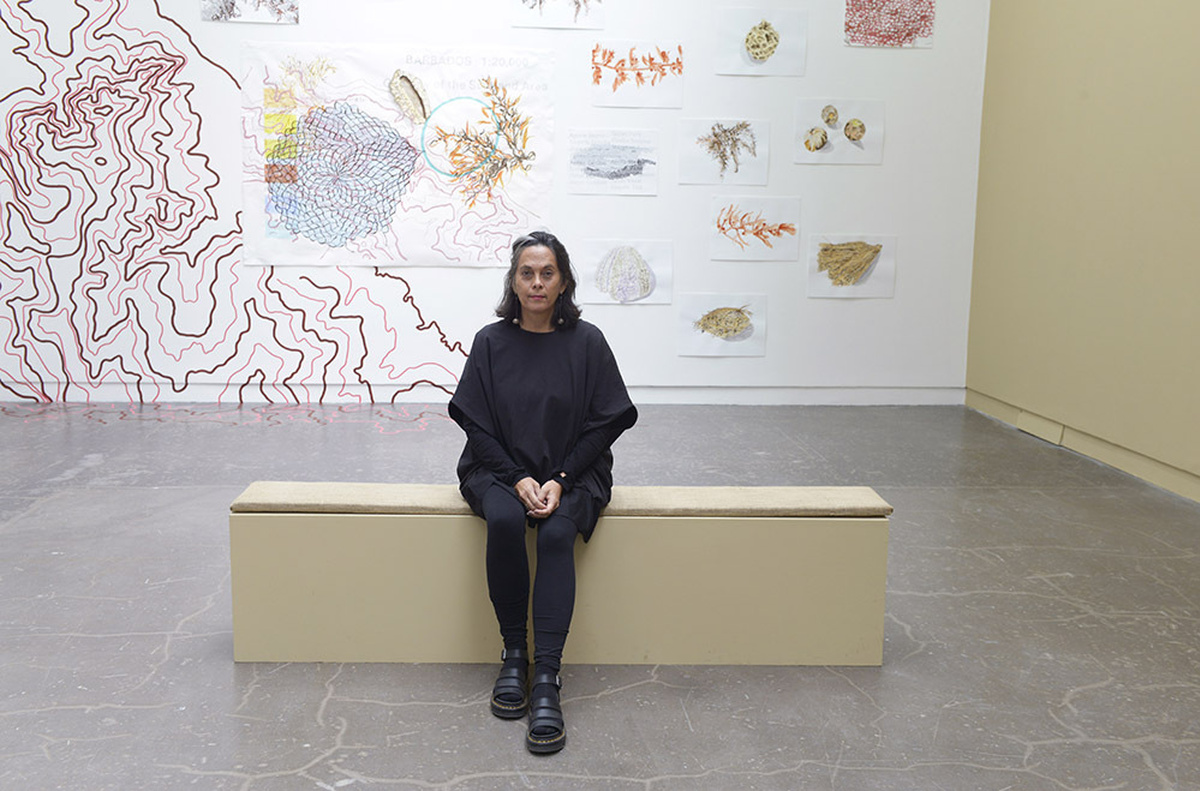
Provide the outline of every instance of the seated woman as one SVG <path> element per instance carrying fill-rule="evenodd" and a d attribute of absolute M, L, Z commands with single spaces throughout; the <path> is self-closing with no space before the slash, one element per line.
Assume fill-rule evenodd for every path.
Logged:
<path fill-rule="evenodd" d="M 468 436 L 457 470 L 464 499 L 487 523 L 486 569 L 488 586 L 503 641 L 502 666 L 491 698 L 491 710 L 498 718 L 515 719 L 530 714 L 525 746 L 533 753 L 555 753 L 566 744 L 558 675 L 574 606 L 575 590 L 574 544 L 577 533 L 588 541 L 612 490 L 612 443 L 638 419 L 613 355 L 598 327 L 581 320 L 574 298 L 576 282 L 565 246 L 550 233 L 536 232 L 515 240 L 496 321 L 478 332 L 448 412 Z M 534 632 L 533 677 L 529 682 L 527 628 L 530 594 L 529 568 L 524 533 L 527 524 L 537 529 L 537 568 L 531 600 Z"/>

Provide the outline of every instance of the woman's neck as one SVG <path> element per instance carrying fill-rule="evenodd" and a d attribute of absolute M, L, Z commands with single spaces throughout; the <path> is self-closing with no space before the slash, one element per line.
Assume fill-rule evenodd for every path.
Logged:
<path fill-rule="evenodd" d="M 522 315 L 519 325 L 522 329 L 528 332 L 539 333 L 548 333 L 554 331 L 554 326 L 548 316 L 542 320 L 528 318 Z"/>

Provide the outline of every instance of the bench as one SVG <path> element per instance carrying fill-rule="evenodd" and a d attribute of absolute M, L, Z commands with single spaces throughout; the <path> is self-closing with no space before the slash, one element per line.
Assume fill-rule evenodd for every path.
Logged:
<path fill-rule="evenodd" d="M 578 600 L 564 658 L 569 663 L 626 664 L 881 665 L 882 655 L 889 505 L 868 487 L 617 487 L 590 543 L 576 542 Z M 255 482 L 231 504 L 230 527 L 235 661 L 269 662 L 495 662 L 502 647 L 486 590 L 484 567 L 485 528 L 452 485 Z"/>

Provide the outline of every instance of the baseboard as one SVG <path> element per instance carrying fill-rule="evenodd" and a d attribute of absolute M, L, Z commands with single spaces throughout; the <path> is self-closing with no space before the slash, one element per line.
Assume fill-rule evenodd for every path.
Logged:
<path fill-rule="evenodd" d="M 1054 444 L 1059 445 L 1123 471 L 1176 494 L 1200 502 L 1200 476 L 1188 472 L 1145 455 L 979 392 L 967 389 L 965 396 L 966 406 Z"/>
<path fill-rule="evenodd" d="M 52 393 L 66 393 L 65 399 L 51 398 L 70 403 L 207 403 L 227 405 L 296 404 L 445 404 L 455 383 L 434 385 L 419 382 L 408 385 L 376 384 L 369 388 L 363 384 L 299 385 L 258 385 L 242 388 L 226 384 L 196 383 L 177 393 L 165 383 L 144 382 L 136 386 L 118 383 L 106 383 L 87 387 L 57 385 L 46 389 Z M 736 405 L 836 405 L 859 406 L 894 405 L 963 405 L 963 387 L 880 387 L 704 386 L 647 386 L 629 385 L 629 392 L 637 404 Z M 22 401 L 10 393 L 0 390 L 0 401 Z M 30 404 L 40 401 L 30 397 Z"/>

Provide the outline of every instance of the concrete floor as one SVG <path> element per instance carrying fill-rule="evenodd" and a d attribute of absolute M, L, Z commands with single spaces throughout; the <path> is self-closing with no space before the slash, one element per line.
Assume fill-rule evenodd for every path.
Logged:
<path fill-rule="evenodd" d="M 254 479 L 450 482 L 462 438 L 441 408 L 6 405 L 0 412 L 0 789 L 126 789 L 532 788 L 559 789 L 1200 789 L 1200 506 L 961 408 L 644 407 L 641 422 L 615 447 L 619 484 L 873 485 L 896 508 L 891 535 L 884 666 L 876 668 L 578 666 L 565 659 L 564 704 L 570 741 L 564 753 L 543 759 L 525 753 L 523 723 L 498 721 L 487 712 L 492 665 L 235 665 L 231 660 L 227 504 Z"/>

